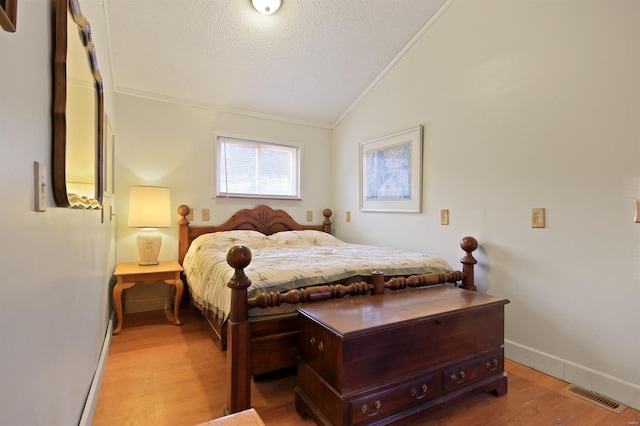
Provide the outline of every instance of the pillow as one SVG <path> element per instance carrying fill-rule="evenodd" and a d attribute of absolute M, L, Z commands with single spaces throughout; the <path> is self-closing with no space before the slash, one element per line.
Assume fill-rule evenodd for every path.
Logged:
<path fill-rule="evenodd" d="M 234 245 L 241 244 L 246 246 L 251 249 L 257 249 L 264 248 L 267 244 L 267 237 L 263 234 L 257 231 L 251 230 L 232 230 L 205 234 L 198 237 L 193 241 L 190 248 L 196 249 L 219 250 L 225 253 Z"/>
<path fill-rule="evenodd" d="M 320 245 L 335 245 L 342 242 L 330 234 L 321 231 L 313 230 L 302 230 L 300 231 L 290 231 L 278 232 L 267 237 L 268 243 L 271 246 L 280 246 L 285 245 L 291 247 L 317 246 Z"/>

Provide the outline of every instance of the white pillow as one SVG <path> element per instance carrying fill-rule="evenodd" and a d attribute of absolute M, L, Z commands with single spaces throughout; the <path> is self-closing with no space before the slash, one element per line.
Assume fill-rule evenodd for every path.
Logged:
<path fill-rule="evenodd" d="M 330 234 L 321 231 L 313 230 L 302 230 L 300 231 L 290 231 L 278 232 L 267 237 L 269 246 L 280 246 L 285 245 L 291 247 L 317 246 L 320 245 L 335 245 L 342 242 Z"/>
<path fill-rule="evenodd" d="M 190 248 L 196 249 L 219 250 L 225 253 L 233 246 L 239 244 L 244 245 L 251 249 L 259 249 L 264 248 L 267 244 L 267 237 L 263 234 L 257 231 L 251 230 L 232 230 L 205 234 L 198 237 L 193 241 Z"/>

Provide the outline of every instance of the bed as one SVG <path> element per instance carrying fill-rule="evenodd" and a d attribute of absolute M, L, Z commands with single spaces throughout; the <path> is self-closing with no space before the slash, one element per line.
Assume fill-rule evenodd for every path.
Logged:
<path fill-rule="evenodd" d="M 228 408 L 231 413 L 250 406 L 250 378 L 297 364 L 297 321 L 296 304 L 336 298 L 359 296 L 413 287 L 450 283 L 475 291 L 473 267 L 476 262 L 471 253 L 477 248 L 477 241 L 471 237 L 464 237 L 460 244 L 466 255 L 461 259 L 462 271 L 455 271 L 441 258 L 387 248 L 386 254 L 377 247 L 349 245 L 331 236 L 331 209 L 325 209 L 323 223 L 314 225 L 301 225 L 283 210 L 275 210 L 265 205 L 240 210 L 222 224 L 211 226 L 191 226 L 187 218 L 191 210 L 186 204 L 178 207 L 179 216 L 179 261 L 185 270 L 185 278 L 193 303 L 205 316 L 215 338 L 223 350 L 228 349 Z M 326 272 L 323 265 L 344 250 L 359 250 L 372 260 L 361 264 L 354 260 L 356 255 L 347 251 L 346 258 L 350 267 L 334 266 L 334 270 Z M 215 294 L 205 289 L 210 285 L 204 282 L 214 275 L 220 289 Z M 282 277 L 274 270 L 280 264 L 289 275 Z M 204 266 L 200 263 L 208 257 L 213 265 Z M 380 263 L 385 256 L 391 260 L 386 264 Z M 405 259 L 416 254 L 415 262 Z M 425 260 L 429 265 L 416 265 Z M 269 285 L 262 284 L 269 280 L 274 282 Z"/>

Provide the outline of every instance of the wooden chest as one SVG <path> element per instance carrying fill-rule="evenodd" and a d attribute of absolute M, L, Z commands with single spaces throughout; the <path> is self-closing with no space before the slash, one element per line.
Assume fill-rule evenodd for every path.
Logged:
<path fill-rule="evenodd" d="M 497 396 L 507 392 L 507 380 L 503 359 L 504 335 L 504 306 L 507 300 L 449 286 L 433 287 L 305 305 L 299 309 L 299 354 L 298 383 L 296 389 L 296 409 L 300 415 L 312 417 L 318 424 L 335 425 L 384 424 L 413 420 L 427 412 L 453 404 L 475 393 L 493 391 Z"/>

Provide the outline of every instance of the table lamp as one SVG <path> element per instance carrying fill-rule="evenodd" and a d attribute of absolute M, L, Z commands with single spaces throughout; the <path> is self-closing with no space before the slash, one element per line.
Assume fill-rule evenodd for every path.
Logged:
<path fill-rule="evenodd" d="M 170 192 L 169 188 L 148 186 L 132 186 L 130 189 L 130 198 L 128 224 L 129 227 L 133 227 L 142 228 L 137 240 L 137 245 L 139 256 L 139 265 L 158 265 L 158 256 L 161 245 L 161 236 L 157 228 L 171 226 L 170 202 Z"/>

